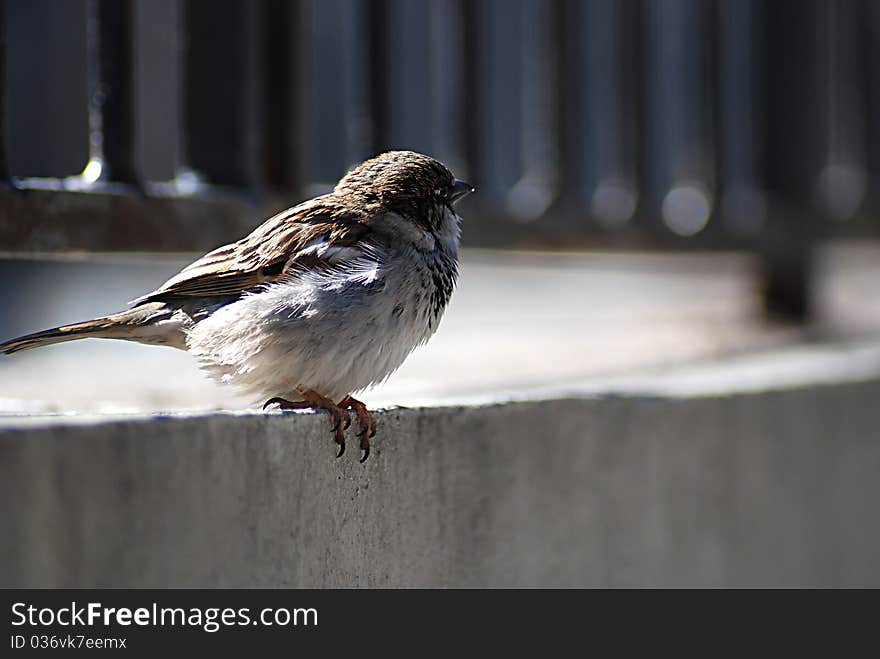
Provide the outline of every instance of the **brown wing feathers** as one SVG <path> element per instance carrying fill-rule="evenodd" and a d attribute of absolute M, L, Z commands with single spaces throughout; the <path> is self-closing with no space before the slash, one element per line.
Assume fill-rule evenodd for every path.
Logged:
<path fill-rule="evenodd" d="M 318 239 L 335 245 L 346 246 L 355 244 L 367 230 L 365 224 L 357 217 L 347 217 L 324 197 L 316 199 L 284 212 L 268 220 L 246 237 L 238 241 L 214 250 L 185 268 L 155 291 L 136 300 L 133 304 L 190 297 L 237 296 L 260 285 L 280 278 L 288 267 L 297 262 L 298 253 Z"/>
<path fill-rule="evenodd" d="M 308 263 L 310 268 L 321 267 L 320 257 L 306 248 L 318 241 L 337 247 L 351 247 L 360 242 L 368 230 L 363 217 L 351 214 L 326 197 L 320 197 L 271 218 L 242 240 L 217 248 L 185 268 L 155 291 L 133 301 L 133 308 L 106 317 L 38 332 L 0 344 L 0 352 L 10 353 L 44 345 L 88 337 L 125 339 L 184 348 L 182 333 L 152 330 L 156 320 L 171 320 L 176 308 L 164 302 L 192 297 L 214 297 L 237 296 L 262 284 L 276 280 L 295 264 Z"/>

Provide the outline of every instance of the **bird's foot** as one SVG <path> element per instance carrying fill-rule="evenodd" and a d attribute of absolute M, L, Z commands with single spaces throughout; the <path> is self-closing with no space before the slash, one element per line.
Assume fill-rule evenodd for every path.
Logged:
<path fill-rule="evenodd" d="M 353 409 L 358 418 L 359 426 L 359 431 L 357 435 L 360 439 L 360 447 L 363 452 L 360 462 L 362 463 L 366 461 L 370 454 L 370 439 L 375 436 L 376 432 L 377 423 L 363 402 L 357 400 L 350 396 L 346 396 L 339 404 L 342 409 Z"/>
<path fill-rule="evenodd" d="M 312 390 L 299 390 L 298 393 L 303 397 L 304 401 L 290 401 L 280 397 L 275 397 L 269 400 L 264 404 L 263 409 L 271 405 L 276 405 L 283 410 L 305 409 L 310 408 L 317 410 L 326 410 L 331 416 L 333 424 L 332 430 L 336 442 L 339 446 L 338 459 L 345 453 L 345 442 L 344 431 L 351 425 L 351 419 L 347 410 L 325 397 Z"/>

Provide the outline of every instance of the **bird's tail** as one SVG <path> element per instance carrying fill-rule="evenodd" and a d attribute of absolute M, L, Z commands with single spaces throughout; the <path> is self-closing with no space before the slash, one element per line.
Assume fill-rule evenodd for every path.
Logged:
<path fill-rule="evenodd" d="M 11 354 L 21 351 L 84 338 L 102 338 L 121 339 L 156 345 L 167 345 L 181 348 L 185 348 L 185 338 L 181 323 L 172 318 L 174 311 L 161 302 L 155 302 L 138 306 L 119 313 L 96 319 L 57 327 L 25 335 L 0 344 L 0 353 Z"/>

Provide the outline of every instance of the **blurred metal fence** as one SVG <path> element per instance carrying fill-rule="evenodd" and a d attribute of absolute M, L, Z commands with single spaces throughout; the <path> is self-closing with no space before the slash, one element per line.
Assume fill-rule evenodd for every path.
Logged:
<path fill-rule="evenodd" d="M 6 69 L 0 128 L 0 249 L 206 249 L 238 236 L 266 213 L 328 188 L 350 165 L 387 148 L 410 148 L 435 155 L 479 188 L 467 207 L 466 243 L 502 246 L 669 245 L 753 248 L 765 257 L 768 306 L 789 316 L 804 317 L 808 310 L 809 252 L 814 240 L 831 233 L 872 231 L 878 202 L 873 183 L 880 170 L 880 3 L 869 0 L 277 0 L 2 0 L 0 68 Z"/>

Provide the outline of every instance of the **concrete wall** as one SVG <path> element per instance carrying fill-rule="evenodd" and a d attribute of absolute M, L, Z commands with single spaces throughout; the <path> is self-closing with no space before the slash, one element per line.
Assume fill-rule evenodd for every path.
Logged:
<path fill-rule="evenodd" d="M 694 397 L 624 395 L 384 412 L 372 458 L 358 465 L 354 441 L 345 457 L 336 461 L 325 415 L 216 414 L 196 417 L 82 419 L 7 419 L 0 427 L 0 586 L 317 586 L 880 585 L 880 377 L 859 381 Z"/>

